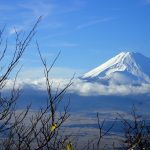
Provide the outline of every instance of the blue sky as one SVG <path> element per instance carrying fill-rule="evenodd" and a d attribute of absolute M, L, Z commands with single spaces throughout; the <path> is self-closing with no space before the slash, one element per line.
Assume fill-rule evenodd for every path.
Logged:
<path fill-rule="evenodd" d="M 37 33 L 30 46 L 25 53 L 20 64 L 23 64 L 23 71 L 26 76 L 31 77 L 34 73 L 38 76 L 42 66 L 35 46 L 35 41 L 37 38 L 42 53 L 49 63 L 51 63 L 53 59 L 61 49 L 61 54 L 54 68 L 55 72 L 54 76 L 70 77 L 75 72 L 79 75 L 88 71 L 99 65 L 122 51 L 136 51 L 142 53 L 150 58 L 150 18 L 149 20 L 150 12 L 150 0 L 12 0 L 0 0 L 0 28 L 6 24 L 8 40 L 10 44 L 10 49 L 13 44 L 14 32 L 14 26 L 19 32 L 23 30 L 28 31 L 32 26 L 38 17 L 42 15 L 43 18 L 38 28 Z"/>

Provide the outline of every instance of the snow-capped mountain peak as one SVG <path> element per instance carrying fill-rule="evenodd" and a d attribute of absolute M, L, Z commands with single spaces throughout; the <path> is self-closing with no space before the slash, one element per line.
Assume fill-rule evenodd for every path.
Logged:
<path fill-rule="evenodd" d="M 82 76 L 82 79 L 89 81 L 94 81 L 105 82 L 109 81 L 110 82 L 114 82 L 119 84 L 126 83 L 138 83 L 138 84 L 142 82 L 146 83 L 150 83 L 150 72 L 149 68 L 150 64 L 150 59 L 139 53 L 133 52 L 122 52 L 120 53 L 106 62 L 92 70 L 86 73 Z"/>

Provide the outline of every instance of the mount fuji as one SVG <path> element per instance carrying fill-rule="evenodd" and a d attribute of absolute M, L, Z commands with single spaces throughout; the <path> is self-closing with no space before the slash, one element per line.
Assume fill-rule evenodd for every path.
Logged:
<path fill-rule="evenodd" d="M 80 79 L 90 82 L 98 82 L 106 85 L 111 83 L 116 84 L 124 84 L 141 85 L 142 83 L 149 84 L 150 84 L 150 58 L 147 57 L 139 53 L 133 52 L 122 52 L 120 53 L 106 62 L 92 70 L 84 74 Z"/>

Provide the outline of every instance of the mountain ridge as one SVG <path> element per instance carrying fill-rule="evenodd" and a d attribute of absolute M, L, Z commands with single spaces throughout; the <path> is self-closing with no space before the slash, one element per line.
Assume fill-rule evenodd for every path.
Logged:
<path fill-rule="evenodd" d="M 83 80 L 85 80 L 91 82 L 91 81 L 98 82 L 106 84 L 110 83 L 121 84 L 129 84 L 129 83 L 133 84 L 150 83 L 150 72 L 148 68 L 150 65 L 150 58 L 147 57 L 142 54 L 135 52 L 122 52 L 107 61 L 101 65 L 84 74 L 81 78 Z"/>

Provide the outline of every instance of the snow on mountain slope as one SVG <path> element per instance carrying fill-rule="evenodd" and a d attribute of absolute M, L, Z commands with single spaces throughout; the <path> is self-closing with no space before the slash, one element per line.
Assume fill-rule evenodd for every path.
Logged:
<path fill-rule="evenodd" d="M 114 57 L 109 60 L 103 64 L 88 72 L 84 74 L 81 78 L 82 79 L 88 81 L 96 81 L 106 84 L 110 83 L 121 84 L 133 84 L 150 83 L 150 58 L 146 57 L 143 55 L 139 53 L 129 52 L 121 52 L 121 53 Z"/>

